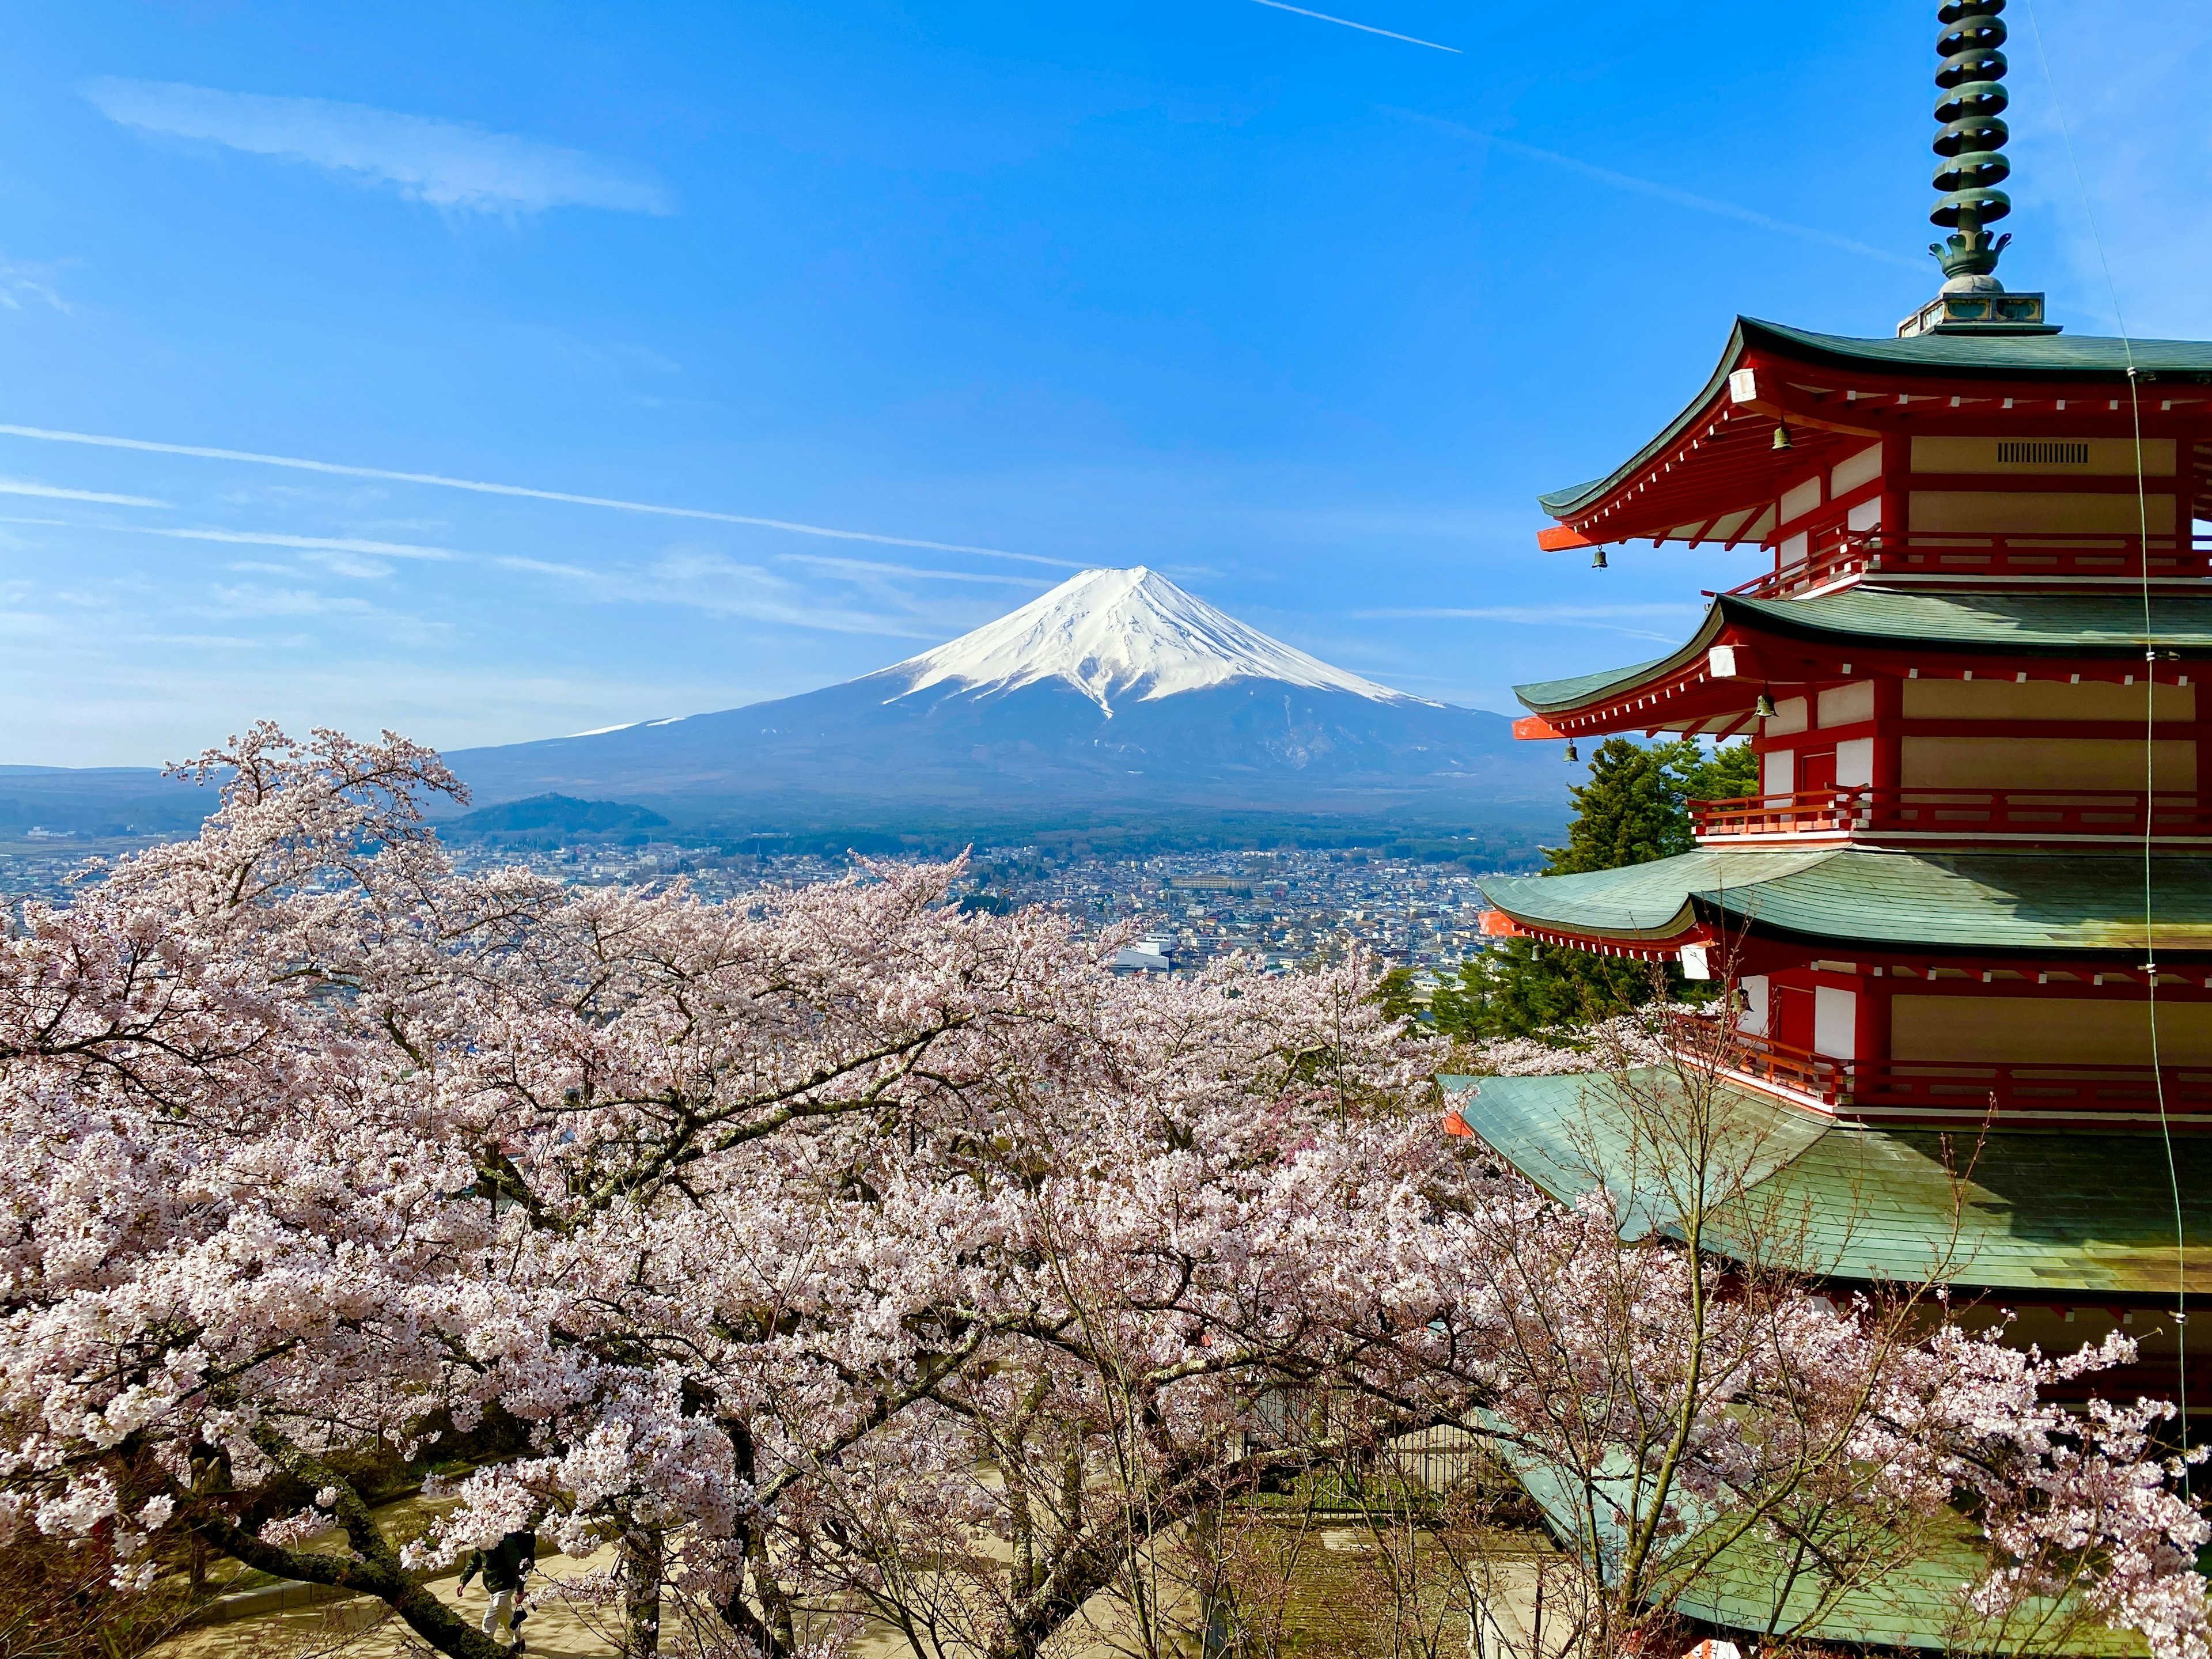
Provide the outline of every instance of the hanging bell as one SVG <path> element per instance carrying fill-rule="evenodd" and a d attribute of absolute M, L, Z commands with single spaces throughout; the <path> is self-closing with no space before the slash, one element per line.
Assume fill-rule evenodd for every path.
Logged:
<path fill-rule="evenodd" d="M 1605 569 L 1608 568 L 1606 551 L 1603 546 L 1600 545 L 1594 550 L 1591 568 L 1595 569 Z"/>
<path fill-rule="evenodd" d="M 1565 758 L 1566 763 L 1571 764 L 1578 762 L 1578 755 L 1575 743 L 1571 738 L 1565 745 Z"/>
<path fill-rule="evenodd" d="M 1793 441 L 1789 429 L 1786 425 L 1778 423 L 1775 431 L 1771 447 L 1773 451 L 1787 451 L 1793 448 Z"/>
<path fill-rule="evenodd" d="M 1762 720 L 1770 720 L 1777 717 L 1777 708 L 1770 694 L 1763 691 L 1757 697 L 1754 712 L 1756 716 Z"/>

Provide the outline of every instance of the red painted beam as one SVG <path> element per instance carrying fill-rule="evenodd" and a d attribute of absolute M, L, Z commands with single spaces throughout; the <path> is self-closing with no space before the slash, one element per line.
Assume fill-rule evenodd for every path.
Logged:
<path fill-rule="evenodd" d="M 1538 531 L 1537 544 L 1540 550 L 1550 552 L 1595 547 L 1598 544 L 1567 526 L 1559 525 Z"/>
<path fill-rule="evenodd" d="M 1570 734 L 1555 727 L 1542 717 L 1531 715 L 1516 719 L 1513 723 L 1512 732 L 1515 738 L 1520 740 L 1554 740 L 1565 738 Z"/>

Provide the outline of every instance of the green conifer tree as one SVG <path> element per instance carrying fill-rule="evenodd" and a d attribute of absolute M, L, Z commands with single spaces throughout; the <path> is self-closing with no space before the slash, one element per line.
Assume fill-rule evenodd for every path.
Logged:
<path fill-rule="evenodd" d="M 1598 746 L 1586 782 L 1570 792 L 1574 808 L 1565 846 L 1546 849 L 1547 874 L 1572 874 L 1650 862 L 1694 850 L 1687 800 L 1737 797 L 1756 789 L 1757 758 L 1744 744 L 1707 753 L 1690 738 L 1654 747 L 1613 738 Z M 1438 986 L 1431 998 L 1431 1017 L 1439 1035 L 1471 1040 L 1532 1034 L 1603 1018 L 1650 1000 L 1662 982 L 1672 994 L 1682 994 L 1686 986 L 1673 966 L 1657 981 L 1648 964 L 1516 939 L 1462 964 L 1455 979 Z"/>

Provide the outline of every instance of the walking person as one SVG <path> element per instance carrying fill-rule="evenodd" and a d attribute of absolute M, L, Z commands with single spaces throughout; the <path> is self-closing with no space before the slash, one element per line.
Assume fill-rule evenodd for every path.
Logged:
<path fill-rule="evenodd" d="M 509 1532 L 489 1550 L 474 1550 L 467 1559 L 459 1584 L 464 1590 L 480 1570 L 489 1601 L 481 1626 L 484 1633 L 495 1640 L 502 1625 L 513 1635 L 511 1655 L 520 1656 L 526 1650 L 519 1626 L 527 1616 L 527 1609 L 520 1604 L 526 1577 L 534 1569 L 537 1543 L 534 1530 L 525 1528 Z"/>

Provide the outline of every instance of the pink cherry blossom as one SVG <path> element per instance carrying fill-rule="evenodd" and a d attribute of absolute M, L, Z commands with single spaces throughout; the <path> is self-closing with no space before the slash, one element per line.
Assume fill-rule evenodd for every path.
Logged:
<path fill-rule="evenodd" d="M 1588 1553 L 1647 1607 L 1681 1596 L 1717 1524 L 1785 1546 L 1844 1515 L 1869 1538 L 1958 1502 L 1972 1512 L 1993 1563 L 1960 1606 L 1995 1619 L 2062 1590 L 2174 1659 L 2205 1654 L 2203 1525 L 2154 1444 L 2164 1406 L 2056 1407 L 2050 1388 L 2125 1358 L 2123 1346 L 2053 1360 L 1962 1330 L 1923 1297 L 1911 1322 L 1657 1234 L 1625 1240 L 1613 1204 L 1554 1205 L 1471 1139 L 1442 1135 L 1433 1048 L 1379 1010 L 1372 963 L 1274 979 L 1234 962 L 1166 983 L 1113 977 L 1117 937 L 1084 939 L 1048 913 L 964 916 L 944 901 L 959 867 L 881 864 L 757 907 L 453 872 L 421 816 L 424 799 L 459 790 L 434 755 L 400 738 L 292 740 L 265 725 L 193 764 L 222 794 L 201 836 L 94 872 L 65 908 L 27 904 L 0 951 L 0 1531 L 111 1540 L 118 1583 L 143 1583 L 155 1542 L 185 1529 L 252 1565 L 384 1597 L 426 1643 L 463 1659 L 495 1650 L 409 1576 L 528 1526 L 575 1557 L 614 1543 L 622 1565 L 599 1585 L 641 1650 L 682 1627 L 701 1651 L 826 1659 L 842 1629 L 805 1616 L 825 1604 L 918 1617 L 912 1559 L 990 1559 L 944 1617 L 948 1647 L 993 1659 L 1037 1654 L 1089 1597 L 1125 1588 L 1184 1522 L 1266 1486 L 1375 1458 L 1405 1429 L 1479 1419 L 1499 1447 L 1589 1499 Z M 471 1449 L 457 1507 L 403 1554 L 386 1542 L 339 1466 L 379 1440 L 410 1459 Z M 295 1546 L 335 1524 L 348 1548 L 310 1555 Z"/>

